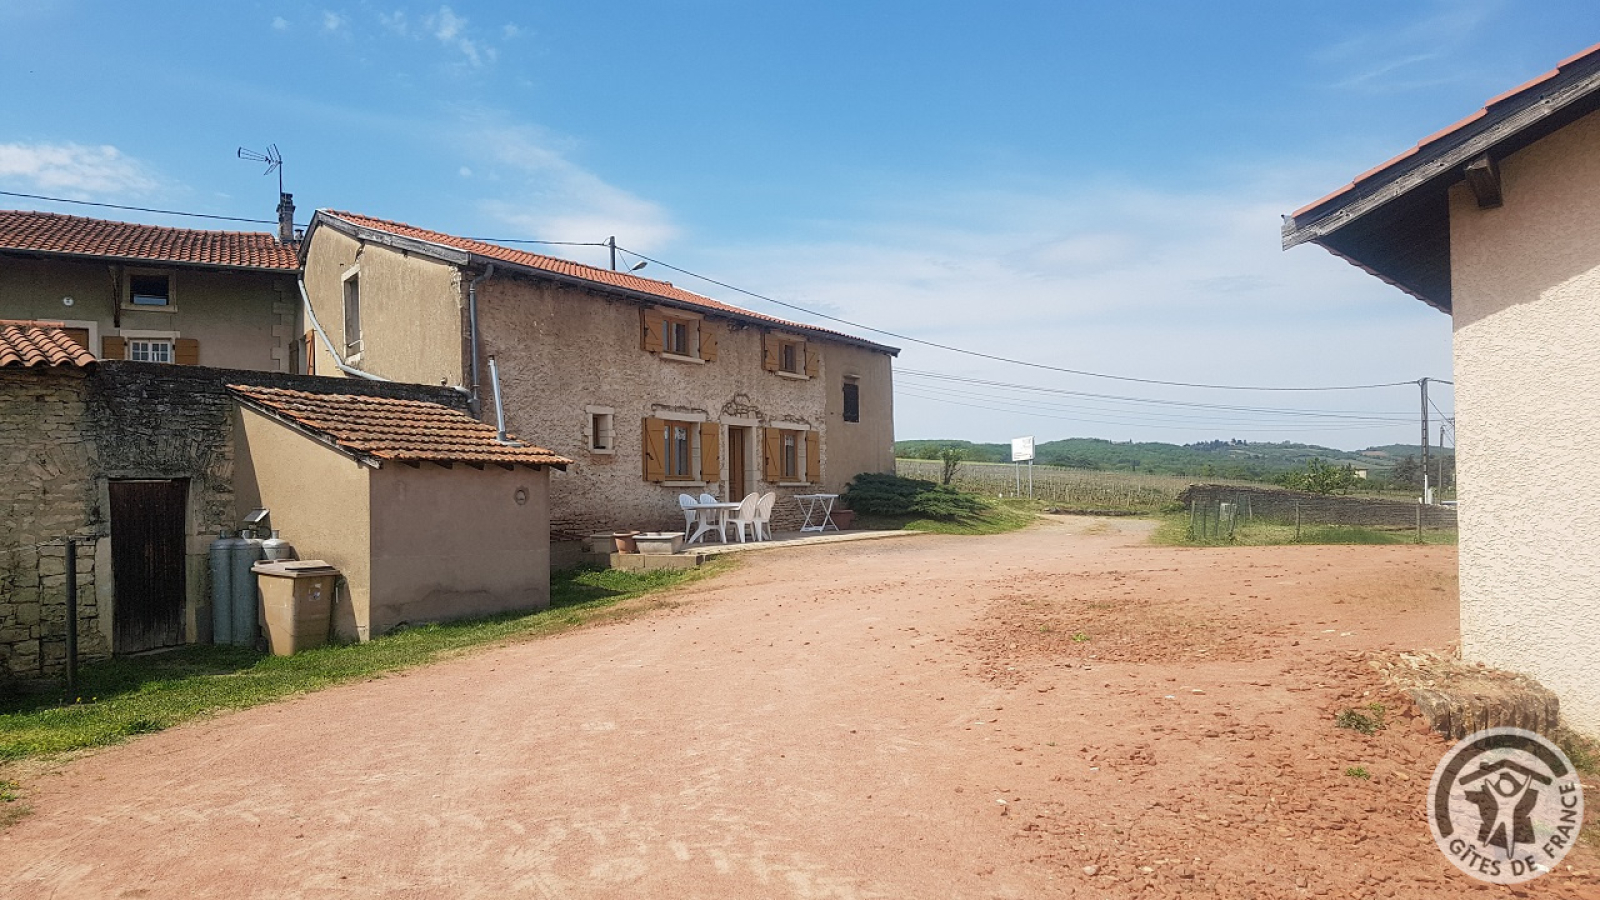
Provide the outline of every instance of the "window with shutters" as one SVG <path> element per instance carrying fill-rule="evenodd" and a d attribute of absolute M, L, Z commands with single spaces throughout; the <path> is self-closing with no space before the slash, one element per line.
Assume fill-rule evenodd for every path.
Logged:
<path fill-rule="evenodd" d="M 848 423 L 858 423 L 860 419 L 859 396 L 859 383 L 854 379 L 847 379 L 843 384 L 843 420 Z"/>
<path fill-rule="evenodd" d="M 122 304 L 124 308 L 144 310 L 170 310 L 175 308 L 174 274 L 160 270 L 130 269 L 125 273 L 122 283 Z"/>
<path fill-rule="evenodd" d="M 720 425 L 712 422 L 646 418 L 644 422 L 643 456 L 645 480 L 656 482 L 702 485 L 720 480 Z"/>
<path fill-rule="evenodd" d="M 126 358 L 131 361 L 165 363 L 174 363 L 174 342 L 170 340 L 156 339 L 131 339 L 126 341 Z"/>
<path fill-rule="evenodd" d="M 699 363 L 716 361 L 717 356 L 716 330 L 712 324 L 697 316 L 678 310 L 668 310 L 656 307 L 641 309 L 641 348 L 668 360 Z"/>
<path fill-rule="evenodd" d="M 767 481 L 782 484 L 799 484 L 814 483 L 820 480 L 820 432 L 792 428 L 770 427 L 766 429 L 764 474 Z"/>
<path fill-rule="evenodd" d="M 764 355 L 764 369 L 788 378 L 807 378 L 816 377 L 818 370 L 818 360 L 816 349 L 803 339 L 769 333 L 763 335 Z"/>

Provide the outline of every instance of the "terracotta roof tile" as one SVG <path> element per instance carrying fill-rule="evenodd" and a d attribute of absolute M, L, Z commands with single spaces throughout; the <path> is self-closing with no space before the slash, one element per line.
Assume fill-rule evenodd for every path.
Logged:
<path fill-rule="evenodd" d="M 0 249 L 65 255 L 103 257 L 123 260 L 193 264 L 233 268 L 297 271 L 300 267 L 296 248 L 267 233 L 193 230 L 110 221 L 35 211 L 0 211 Z"/>
<path fill-rule="evenodd" d="M 337 218 L 353 225 L 456 249 L 494 260 L 654 296 L 714 312 L 724 312 L 739 317 L 757 319 L 780 326 L 848 338 L 853 341 L 872 342 L 841 332 L 773 317 L 728 304 L 675 286 L 670 283 L 590 266 L 559 258 L 541 255 L 468 238 L 458 237 L 405 224 L 338 210 L 319 210 L 318 215 Z"/>
<path fill-rule="evenodd" d="M 251 405 L 319 433 L 352 453 L 389 461 L 550 466 L 563 469 L 572 461 L 537 446 L 504 444 L 497 440 L 495 428 L 450 408 L 434 403 L 369 396 L 313 393 L 255 386 L 229 385 L 230 391 Z"/>
<path fill-rule="evenodd" d="M 0 321 L 0 367 L 22 367 L 67 366 L 86 367 L 96 362 L 94 355 L 74 341 L 62 328 L 62 323 Z"/>
<path fill-rule="evenodd" d="M 1518 98 L 1556 77 L 1565 69 L 1600 52 L 1600 43 L 1562 61 L 1556 69 L 1525 82 L 1488 100 L 1481 109 L 1442 130 L 1424 138 L 1411 148 L 1354 178 L 1351 183 L 1291 213 L 1291 218 L 1297 218 L 1355 190 L 1364 182 L 1386 172 L 1436 142 L 1449 137 L 1488 115 L 1491 108 Z"/>

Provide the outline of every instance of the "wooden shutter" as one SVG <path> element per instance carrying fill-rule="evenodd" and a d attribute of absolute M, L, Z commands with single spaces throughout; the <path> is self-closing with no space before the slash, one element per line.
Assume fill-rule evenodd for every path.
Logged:
<path fill-rule="evenodd" d="M 777 482 L 781 480 L 782 464 L 782 429 L 768 427 L 764 429 L 764 479 L 769 482 Z"/>
<path fill-rule="evenodd" d="M 820 354 L 807 342 L 800 345 L 798 351 L 804 355 L 804 372 L 808 378 L 814 378 L 818 376 Z"/>
<path fill-rule="evenodd" d="M 653 482 L 665 482 L 665 462 L 666 454 L 665 421 L 654 418 L 645 418 L 643 422 L 642 452 L 643 458 L 643 476 L 645 480 Z"/>
<path fill-rule="evenodd" d="M 197 339 L 189 338 L 179 338 L 174 341 L 174 360 L 177 365 L 199 365 L 199 343 Z"/>
<path fill-rule="evenodd" d="M 777 372 L 780 367 L 780 343 L 771 333 L 764 333 L 762 337 L 764 356 L 764 368 L 770 372 Z"/>
<path fill-rule="evenodd" d="M 305 375 L 316 375 L 316 368 L 317 348 L 314 331 L 307 331 L 304 337 L 304 349 L 303 354 L 305 362 Z"/>
<path fill-rule="evenodd" d="M 715 327 L 702 319 L 699 323 L 699 336 L 700 358 L 708 362 L 716 360 L 718 351 L 717 334 Z"/>
<path fill-rule="evenodd" d="M 125 340 L 118 336 L 103 336 L 102 341 L 102 349 L 101 358 L 106 359 L 120 360 L 126 358 Z"/>
<path fill-rule="evenodd" d="M 700 468 L 698 480 L 713 482 L 720 480 L 720 426 L 713 422 L 701 422 L 700 427 Z"/>
<path fill-rule="evenodd" d="M 94 349 L 90 348 L 89 330 L 84 328 L 77 328 L 65 327 L 60 330 L 64 333 L 83 349 L 92 353 Z"/>
<path fill-rule="evenodd" d="M 654 308 L 643 308 L 641 312 L 641 346 L 644 351 L 655 353 L 663 352 L 662 334 L 664 319 L 659 310 Z"/>
<path fill-rule="evenodd" d="M 812 431 L 802 435 L 805 444 L 806 476 L 805 481 L 815 484 L 821 483 L 821 462 L 820 458 L 821 442 L 820 432 Z"/>

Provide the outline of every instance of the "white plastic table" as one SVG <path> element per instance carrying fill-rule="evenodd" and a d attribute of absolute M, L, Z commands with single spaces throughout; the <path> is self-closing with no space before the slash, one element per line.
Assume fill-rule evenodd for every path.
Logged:
<path fill-rule="evenodd" d="M 839 494 L 812 494 L 794 495 L 805 517 L 800 532 L 823 532 L 830 526 L 837 531 L 838 527 L 831 519 L 832 507 Z"/>
<path fill-rule="evenodd" d="M 721 541 L 726 544 L 726 528 L 729 513 L 740 508 L 741 504 L 736 502 L 717 502 L 715 503 L 696 503 L 683 506 L 685 510 L 695 510 L 701 513 L 697 518 L 697 525 L 693 533 L 685 540 L 686 545 L 702 541 L 713 529 L 717 530 Z M 712 523 L 710 516 L 705 513 L 716 512 L 716 525 Z"/>

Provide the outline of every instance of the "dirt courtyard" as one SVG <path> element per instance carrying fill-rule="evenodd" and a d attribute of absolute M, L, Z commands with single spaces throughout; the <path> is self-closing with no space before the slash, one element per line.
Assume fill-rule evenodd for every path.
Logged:
<path fill-rule="evenodd" d="M 1455 548 L 1414 546 L 1179 549 L 1145 546 L 1146 523 L 1067 518 L 991 538 L 923 536 L 755 554 L 730 573 L 655 599 L 644 614 L 169 730 L 30 776 L 22 786 L 34 813 L 0 834 L 0 896 L 20 898 L 222 897 L 235 898 L 697 898 L 1600 897 L 1600 858 L 1580 847 L 1559 873 L 1513 890 L 1480 884 L 1458 873 L 1434 847 L 1422 812 L 1427 782 L 1447 743 L 1416 727 L 1362 657 L 1371 651 L 1446 647 L 1456 634 Z M 1338 711 L 1383 702 L 1388 726 L 1371 736 L 1333 726 Z"/>

